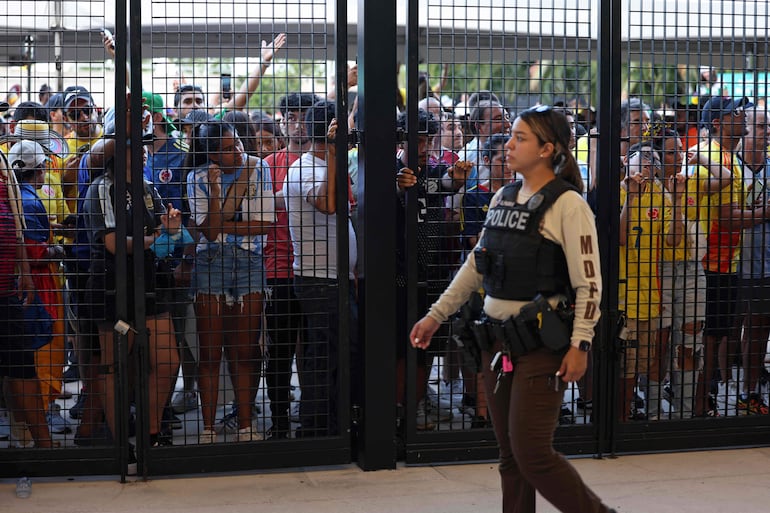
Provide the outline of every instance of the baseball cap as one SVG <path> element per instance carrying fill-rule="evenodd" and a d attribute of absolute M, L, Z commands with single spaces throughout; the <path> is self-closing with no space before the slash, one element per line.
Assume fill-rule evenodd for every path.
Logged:
<path fill-rule="evenodd" d="M 206 123 L 214 118 L 208 112 L 204 110 L 197 109 L 191 111 L 183 118 L 178 119 L 177 122 L 181 125 L 193 125 L 193 128 L 198 125 Z"/>
<path fill-rule="evenodd" d="M 152 112 L 161 114 L 166 125 L 166 131 L 170 132 L 177 130 L 171 119 L 167 116 L 162 97 L 158 94 L 155 94 L 149 91 L 143 91 L 142 96 L 148 109 Z"/>
<path fill-rule="evenodd" d="M 51 95 L 45 105 L 45 108 L 50 112 L 54 110 L 64 109 L 64 95 L 61 93 L 56 93 Z"/>
<path fill-rule="evenodd" d="M 13 169 L 23 171 L 39 167 L 48 161 L 45 151 L 41 145 L 36 142 L 29 140 L 21 140 L 12 146 L 8 154 L 8 160 Z"/>
<path fill-rule="evenodd" d="M 752 106 L 754 106 L 747 97 L 736 99 L 732 99 L 728 97 L 715 96 L 708 100 L 702 109 L 701 116 L 701 126 L 708 128 L 714 120 Z"/>
<path fill-rule="evenodd" d="M 85 87 L 81 86 L 71 86 L 64 90 L 64 100 L 63 105 L 66 110 L 75 100 L 80 99 L 86 100 L 90 105 L 94 105 L 93 99 L 89 91 Z"/>

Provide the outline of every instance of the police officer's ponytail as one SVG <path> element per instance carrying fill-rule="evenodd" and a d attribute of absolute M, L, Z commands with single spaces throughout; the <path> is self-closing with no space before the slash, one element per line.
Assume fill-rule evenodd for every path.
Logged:
<path fill-rule="evenodd" d="M 532 131 L 538 138 L 541 144 L 550 143 L 554 145 L 554 153 L 552 159 L 552 167 L 556 176 L 566 181 L 582 193 L 584 189 L 584 185 L 576 159 L 569 149 L 569 145 L 571 134 L 571 129 L 566 117 L 559 109 L 544 105 L 540 105 L 520 112 L 519 117 L 526 122 Z"/>

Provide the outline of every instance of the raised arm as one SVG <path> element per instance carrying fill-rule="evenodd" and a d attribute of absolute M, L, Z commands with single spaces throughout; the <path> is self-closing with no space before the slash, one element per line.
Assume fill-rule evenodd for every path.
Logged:
<path fill-rule="evenodd" d="M 254 68 L 242 85 L 239 91 L 227 102 L 220 105 L 223 110 L 242 110 L 248 103 L 251 96 L 256 90 L 265 72 L 270 65 L 274 57 L 276 52 L 286 44 L 286 34 L 281 33 L 269 44 L 263 40 L 261 50 L 261 61 L 259 65 Z"/>

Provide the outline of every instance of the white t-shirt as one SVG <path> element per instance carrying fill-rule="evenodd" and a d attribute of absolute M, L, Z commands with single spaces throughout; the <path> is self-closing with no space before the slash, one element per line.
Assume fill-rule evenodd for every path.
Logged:
<path fill-rule="evenodd" d="M 271 223 L 275 222 L 275 207 L 269 168 L 261 159 L 250 157 L 257 162 L 249 175 L 246 193 L 240 205 L 239 216 L 243 220 L 260 221 Z M 208 216 L 209 198 L 208 163 L 191 171 L 187 178 L 187 194 L 192 217 L 198 226 L 204 223 Z M 265 235 L 256 235 L 250 238 L 241 235 L 225 234 L 220 233 L 215 241 L 208 242 L 220 244 L 224 243 L 236 245 L 246 250 L 261 254 Z M 223 198 L 244 170 L 240 168 L 234 174 L 221 174 L 221 185 Z M 197 251 L 202 251 L 206 249 L 208 243 L 202 239 L 198 246 Z"/>
<path fill-rule="evenodd" d="M 349 278 L 352 279 L 357 260 L 356 236 L 350 218 L 343 213 L 328 215 L 316 209 L 314 205 L 307 200 L 309 196 L 314 196 L 326 181 L 327 163 L 308 152 L 304 154 L 289 168 L 283 189 L 285 199 L 294 254 L 293 270 L 296 275 L 311 277 L 333 279 L 337 279 L 337 217 L 344 214 L 348 224 L 349 266 Z M 337 188 L 338 194 L 345 194 L 346 184 L 339 184 Z"/>

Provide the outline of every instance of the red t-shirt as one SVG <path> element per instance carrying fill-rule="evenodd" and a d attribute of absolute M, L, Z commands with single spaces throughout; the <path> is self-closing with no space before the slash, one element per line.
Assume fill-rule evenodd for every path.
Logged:
<path fill-rule="evenodd" d="M 293 277 L 292 267 L 293 263 L 293 250 L 288 223 L 288 214 L 285 207 L 275 206 L 276 221 L 272 228 L 268 231 L 263 251 L 265 271 L 267 279 L 284 278 L 289 278 Z M 282 190 L 289 167 L 300 158 L 301 154 L 291 153 L 285 148 L 266 157 L 265 161 L 270 168 L 274 195 Z"/>

